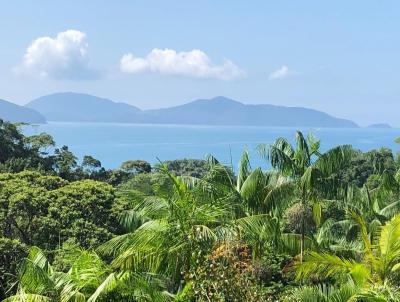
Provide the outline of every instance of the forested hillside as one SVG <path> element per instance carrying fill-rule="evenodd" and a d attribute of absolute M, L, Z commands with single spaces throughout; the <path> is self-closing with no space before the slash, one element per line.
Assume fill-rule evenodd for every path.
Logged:
<path fill-rule="evenodd" d="M 289 302 L 312 301 L 399 301 L 400 235 L 400 160 L 396 150 L 380 149 L 363 153 L 349 145 L 338 146 L 325 152 L 321 151 L 322 142 L 312 135 L 296 132 L 294 146 L 284 138 L 277 138 L 273 144 L 258 146 L 259 155 L 266 161 L 263 167 L 251 167 L 248 152 L 244 151 L 240 161 L 234 169 L 221 164 L 212 155 L 205 160 L 185 159 L 159 163 L 154 166 L 138 158 L 121 163 L 120 168 L 111 170 L 102 167 L 100 160 L 88 155 L 79 160 L 66 146 L 57 146 L 52 137 L 44 133 L 33 136 L 23 136 L 20 126 L 0 120 L 0 300 L 8 301 L 177 301 L 181 302 L 210 301 L 284 301 Z"/>

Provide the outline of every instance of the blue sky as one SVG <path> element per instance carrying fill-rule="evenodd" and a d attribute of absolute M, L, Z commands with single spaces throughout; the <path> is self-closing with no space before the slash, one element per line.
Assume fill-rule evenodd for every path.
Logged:
<path fill-rule="evenodd" d="M 6 1 L 0 1 L 0 38 L 2 42 L 0 49 L 0 98 L 23 104 L 44 94 L 62 91 L 74 91 L 88 93 L 130 103 L 141 108 L 163 107 L 181 104 L 194 99 L 223 95 L 248 103 L 264 103 L 315 108 L 340 117 L 349 118 L 363 125 L 378 122 L 388 122 L 399 127 L 398 116 L 400 105 L 400 1 L 266 1 L 51 1 Z"/>

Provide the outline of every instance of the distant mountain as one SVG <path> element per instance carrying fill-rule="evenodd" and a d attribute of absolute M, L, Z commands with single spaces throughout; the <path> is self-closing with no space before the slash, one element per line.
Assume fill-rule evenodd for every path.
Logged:
<path fill-rule="evenodd" d="M 373 128 L 384 129 L 388 129 L 392 128 L 392 126 L 388 124 L 384 123 L 375 123 L 377 124 L 372 124 L 367 127 L 368 128 Z"/>
<path fill-rule="evenodd" d="M 246 105 L 231 99 L 223 97 L 198 100 L 179 106 L 167 108 L 143 111 L 136 107 L 127 104 L 114 102 L 110 100 L 84 94 L 70 93 L 58 93 L 56 94 L 48 95 L 32 101 L 27 106 L 40 112 L 50 121 L 120 122 L 137 123 L 182 124 L 227 125 L 279 126 L 286 127 L 359 127 L 353 122 L 348 120 L 336 118 L 320 111 L 298 107 L 287 107 L 271 105 Z"/>
<path fill-rule="evenodd" d="M 13 103 L 0 99 L 0 119 L 11 122 L 15 122 L 36 123 L 45 123 L 46 121 L 45 117 L 38 112 L 32 109 L 17 105 Z"/>
<path fill-rule="evenodd" d="M 26 107 L 34 109 L 41 113 L 50 121 L 83 122 L 120 122 L 122 123 L 134 121 L 141 112 L 141 110 L 131 105 L 123 103 L 118 103 L 111 100 L 86 94 L 67 92 L 69 93 L 57 93 L 44 96 L 29 102 Z"/>
<path fill-rule="evenodd" d="M 270 105 L 265 104 L 261 105 L 246 105 L 231 99 L 223 97 L 218 97 L 211 99 L 197 100 L 183 105 L 164 109 L 150 110 L 146 111 L 147 118 L 153 122 L 164 123 L 187 124 L 233 125 L 273 126 L 292 127 L 358 127 L 354 122 L 347 120 L 333 117 L 321 111 L 298 107 L 289 107 Z"/>

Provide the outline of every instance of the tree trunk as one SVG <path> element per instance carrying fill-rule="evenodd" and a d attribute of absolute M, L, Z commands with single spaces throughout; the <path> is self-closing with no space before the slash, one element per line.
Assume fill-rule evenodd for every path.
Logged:
<path fill-rule="evenodd" d="M 305 193 L 303 193 L 302 204 L 301 224 L 301 234 L 300 253 L 300 263 L 303 263 L 304 252 L 305 236 L 305 214 L 306 208 Z"/>
<path fill-rule="evenodd" d="M 303 263 L 304 250 L 305 236 L 305 226 L 304 215 L 304 211 L 303 209 L 302 215 L 302 219 L 301 234 L 300 253 L 300 263 Z"/>

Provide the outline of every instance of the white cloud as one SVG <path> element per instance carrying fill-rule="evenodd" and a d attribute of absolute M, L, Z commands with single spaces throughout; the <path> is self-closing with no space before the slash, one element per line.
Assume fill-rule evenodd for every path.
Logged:
<path fill-rule="evenodd" d="M 27 74 L 33 76 L 44 78 L 69 79 L 78 79 L 91 78 L 96 76 L 97 72 L 89 68 L 88 45 L 86 38 L 86 34 L 77 30 L 69 30 L 61 32 L 54 38 L 46 36 L 40 37 L 33 41 L 26 51 L 22 63 L 13 70 L 18 74 Z"/>
<path fill-rule="evenodd" d="M 291 70 L 285 65 L 283 65 L 278 69 L 274 71 L 269 75 L 269 79 L 272 80 L 274 80 L 283 79 L 295 74 L 296 73 Z"/>
<path fill-rule="evenodd" d="M 243 71 L 231 61 L 225 60 L 223 64 L 219 65 L 215 65 L 208 56 L 207 54 L 200 50 L 196 49 L 186 52 L 177 52 L 171 49 L 160 49 L 154 48 L 145 58 L 136 57 L 131 53 L 123 55 L 120 61 L 120 68 L 122 72 L 134 74 L 148 72 L 157 73 L 165 75 L 175 75 L 199 78 L 213 78 L 225 80 L 229 80 L 245 76 L 245 72 Z"/>

